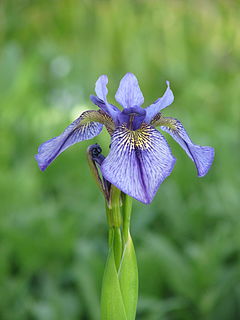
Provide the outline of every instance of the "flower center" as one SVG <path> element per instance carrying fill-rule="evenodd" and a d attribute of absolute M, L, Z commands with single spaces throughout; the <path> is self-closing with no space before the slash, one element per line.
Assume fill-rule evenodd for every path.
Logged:
<path fill-rule="evenodd" d="M 135 130 L 139 129 L 144 120 L 146 115 L 146 111 L 140 107 L 136 106 L 133 107 L 127 108 L 126 108 L 122 111 L 119 117 L 120 123 L 121 124 L 125 123 L 128 129 L 131 130 L 135 131 Z"/>

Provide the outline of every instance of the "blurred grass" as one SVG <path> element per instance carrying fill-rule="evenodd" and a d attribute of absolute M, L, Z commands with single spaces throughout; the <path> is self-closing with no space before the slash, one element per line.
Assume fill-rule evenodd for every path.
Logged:
<path fill-rule="evenodd" d="M 171 80 L 176 102 L 164 112 L 181 120 L 196 143 L 214 146 L 216 152 L 215 165 L 204 179 L 197 179 L 194 166 L 181 149 L 172 140 L 168 140 L 177 159 L 173 174 L 164 182 L 151 206 L 145 206 L 135 201 L 132 228 L 139 263 L 140 281 L 140 298 L 137 319 L 150 320 L 236 320 L 240 318 L 240 235 L 239 196 L 240 182 L 239 167 L 240 145 L 239 141 L 240 115 L 239 109 L 240 93 L 240 39 L 239 22 L 240 10 L 238 1 L 146 1 L 93 1 L 42 1 L 12 0 L 0 2 L 0 90 L 1 94 L 0 123 L 0 319 L 9 320 L 99 319 L 99 298 L 102 274 L 107 250 L 106 244 L 107 234 L 103 201 L 90 176 L 85 157 L 85 150 L 91 142 L 87 141 L 74 146 L 59 157 L 46 172 L 41 174 L 33 157 L 40 143 L 60 133 L 70 121 L 85 109 L 94 108 L 89 100 L 98 76 L 106 73 L 109 77 L 109 98 L 112 102 L 120 79 L 129 70 L 137 75 L 147 105 L 163 94 L 166 79 Z M 104 133 L 94 140 L 102 145 L 106 155 L 109 143 L 108 135 Z"/>

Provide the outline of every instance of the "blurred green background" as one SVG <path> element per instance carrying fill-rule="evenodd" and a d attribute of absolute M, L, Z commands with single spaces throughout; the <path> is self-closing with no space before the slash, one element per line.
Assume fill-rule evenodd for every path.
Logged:
<path fill-rule="evenodd" d="M 206 177 L 198 179 L 193 163 L 173 140 L 168 140 L 178 161 L 171 176 L 161 186 L 152 204 L 147 206 L 135 201 L 132 222 L 132 231 L 139 263 L 140 291 L 137 320 L 240 320 L 240 189 L 239 160 L 240 156 L 240 30 L 239 26 L 240 6 L 238 1 L 163 1 L 149 0 L 129 1 L 79 0 L 53 1 L 7 0 L 0 3 L 0 221 L 0 320 L 95 320 L 99 319 L 99 299 L 102 275 L 107 253 L 107 230 L 103 199 L 94 183 L 87 165 L 85 152 L 88 145 L 97 142 L 102 145 L 106 156 L 110 139 L 105 132 L 95 139 L 78 144 L 65 151 L 44 173 L 40 172 L 34 159 L 39 144 L 58 134 L 85 109 L 94 108 L 88 97 L 94 93 L 94 84 L 100 74 L 109 75 L 109 99 L 112 103 L 121 77 L 128 71 L 136 74 L 145 98 L 145 107 L 162 95 L 166 87 L 165 80 L 170 80 L 176 102 L 164 111 L 164 115 L 173 116 L 181 120 L 196 144 L 215 146 L 216 156 L 212 169 Z"/>

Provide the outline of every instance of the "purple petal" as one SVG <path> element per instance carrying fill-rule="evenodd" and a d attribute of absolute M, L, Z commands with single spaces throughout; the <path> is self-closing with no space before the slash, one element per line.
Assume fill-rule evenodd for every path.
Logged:
<path fill-rule="evenodd" d="M 95 96 L 91 95 L 90 98 L 92 102 L 96 105 L 102 110 L 110 116 L 117 125 L 118 119 L 118 115 L 120 114 L 120 110 L 115 106 L 104 102 L 104 101 L 99 98 Z"/>
<path fill-rule="evenodd" d="M 175 163 L 175 159 L 172 155 L 169 147 L 164 137 L 155 129 L 153 127 L 144 125 L 139 130 L 133 131 L 127 129 L 126 126 L 122 125 L 113 133 L 110 153 L 104 161 L 101 167 L 102 173 L 106 180 L 110 182 L 125 193 L 144 203 L 150 203 L 157 191 L 160 185 L 171 172 Z"/>
<path fill-rule="evenodd" d="M 106 75 L 103 75 L 98 78 L 98 79 L 95 86 L 95 91 L 97 95 L 97 97 L 92 95 L 90 97 L 91 101 L 96 105 L 102 110 L 110 116 L 111 116 L 115 123 L 117 123 L 117 117 L 120 112 L 117 107 L 108 103 L 107 98 L 108 89 L 107 88 L 108 79 Z"/>
<path fill-rule="evenodd" d="M 98 78 L 98 79 L 95 86 L 95 91 L 98 97 L 106 103 L 107 101 L 107 97 L 106 99 L 108 92 L 107 85 L 108 81 L 108 77 L 105 75 L 103 75 Z"/>
<path fill-rule="evenodd" d="M 206 175 L 210 168 L 212 164 L 214 157 L 214 148 L 207 146 L 201 146 L 193 144 L 193 143 L 189 137 L 181 122 L 176 119 L 169 118 L 171 125 L 170 127 L 162 126 L 160 128 L 170 134 L 175 140 L 182 147 L 193 162 L 195 163 L 199 177 Z"/>
<path fill-rule="evenodd" d="M 134 74 L 130 73 L 128 73 L 121 79 L 120 84 L 115 96 L 116 101 L 124 107 L 124 108 L 136 106 L 140 106 L 144 103 L 144 98 L 140 89 L 138 83 L 137 79 Z"/>
<path fill-rule="evenodd" d="M 125 123 L 129 129 L 135 130 L 139 129 L 145 119 L 146 113 L 145 109 L 144 109 L 140 107 L 136 106 L 134 107 L 126 108 L 118 115 L 119 125 Z"/>
<path fill-rule="evenodd" d="M 44 171 L 56 157 L 60 155 L 65 149 L 74 144 L 81 141 L 90 139 L 96 136 L 101 132 L 102 128 L 102 124 L 95 122 L 90 122 L 86 124 L 82 125 L 80 123 L 84 116 L 82 115 L 72 123 L 66 128 L 62 134 L 41 144 L 38 150 L 38 154 L 35 157 L 41 170 Z"/>
<path fill-rule="evenodd" d="M 174 96 L 172 91 L 170 88 L 170 84 L 168 80 L 166 83 L 167 84 L 167 88 L 163 96 L 155 101 L 155 102 L 146 108 L 146 113 L 145 121 L 146 123 L 150 123 L 154 116 L 163 109 L 171 104 L 174 100 Z"/>

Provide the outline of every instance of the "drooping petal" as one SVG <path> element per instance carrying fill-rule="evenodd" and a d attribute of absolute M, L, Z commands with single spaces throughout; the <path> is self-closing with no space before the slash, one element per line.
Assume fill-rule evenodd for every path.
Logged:
<path fill-rule="evenodd" d="M 181 122 L 176 119 L 172 118 L 162 118 L 161 123 L 165 125 L 160 127 L 162 130 L 170 134 L 174 139 L 182 147 L 193 162 L 195 163 L 199 177 L 206 175 L 210 168 L 214 159 L 214 148 L 207 146 L 203 146 L 195 145 L 191 140 Z"/>
<path fill-rule="evenodd" d="M 150 203 L 152 200 L 160 185 L 171 172 L 175 163 L 175 159 L 172 155 L 169 147 L 165 139 L 160 133 L 159 131 L 148 125 L 144 125 L 139 129 L 135 131 L 128 130 L 124 124 L 116 129 L 112 137 L 111 149 L 109 154 L 103 162 L 101 168 L 103 177 L 125 193 L 144 203 Z"/>
<path fill-rule="evenodd" d="M 170 105 L 174 100 L 174 96 L 172 91 L 170 88 L 170 84 L 168 80 L 166 83 L 167 84 L 167 88 L 163 96 L 155 101 L 155 102 L 146 108 L 146 114 L 145 121 L 146 123 L 150 123 L 151 121 L 158 112 L 163 109 Z"/>
<path fill-rule="evenodd" d="M 136 106 L 140 106 L 144 103 L 144 98 L 138 84 L 138 81 L 134 74 L 130 73 L 128 73 L 121 79 L 120 84 L 115 96 L 116 101 L 124 107 L 124 108 Z"/>
<path fill-rule="evenodd" d="M 88 111 L 83 113 L 80 117 L 73 122 L 66 128 L 62 134 L 41 144 L 38 150 L 38 154 L 34 156 L 38 163 L 40 169 L 43 171 L 49 166 L 54 159 L 58 156 L 66 149 L 70 146 L 76 143 L 81 141 L 90 139 L 98 135 L 101 131 L 103 125 L 100 123 L 91 121 L 92 115 L 91 113 L 96 113 L 99 111 Z"/>

